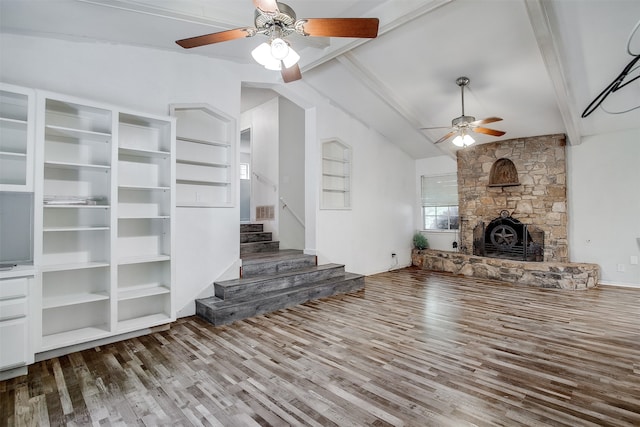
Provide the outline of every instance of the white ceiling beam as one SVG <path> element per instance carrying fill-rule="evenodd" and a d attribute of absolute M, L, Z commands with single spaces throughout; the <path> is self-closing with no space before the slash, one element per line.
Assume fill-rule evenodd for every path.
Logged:
<path fill-rule="evenodd" d="M 237 28 L 251 27 L 252 23 L 248 22 L 245 13 L 232 15 L 237 9 L 231 9 L 216 8 L 214 4 L 208 5 L 206 12 L 202 10 L 179 10 L 174 8 L 164 7 L 167 3 L 161 2 L 157 4 L 151 4 L 140 2 L 133 0 L 76 0 L 76 1 L 97 6 L 122 10 L 128 12 L 146 15 L 183 22 L 198 24 L 212 28 L 212 32 L 222 31 Z M 305 37 L 304 42 L 305 46 L 323 49 L 330 45 L 327 38 L 313 37 Z M 184 6 L 184 3 L 179 3 L 180 6 Z M 200 34 L 194 34 L 195 37 Z"/>
<path fill-rule="evenodd" d="M 409 2 L 399 2 L 396 0 L 389 0 L 381 5 L 371 10 L 367 15 L 378 17 L 380 22 L 378 37 L 428 13 L 454 0 L 425 0 L 417 2 L 413 1 Z M 329 47 L 324 50 L 322 54 L 312 59 L 308 56 L 302 59 L 300 65 L 302 72 L 308 71 L 333 59 L 371 40 L 370 39 L 332 38 Z"/>
<path fill-rule="evenodd" d="M 412 108 L 408 105 L 391 90 L 383 81 L 378 78 L 359 62 L 353 54 L 348 52 L 338 57 L 337 60 L 359 81 L 363 84 L 382 101 L 393 110 L 401 117 L 415 130 L 417 134 L 428 142 L 433 144 L 434 141 L 418 129 L 422 126 L 420 119 L 414 115 Z M 455 159 L 455 153 L 445 149 L 443 144 L 435 145 L 444 155 L 450 156 Z"/>
<path fill-rule="evenodd" d="M 530 21 L 544 62 L 555 92 L 556 100 L 566 131 L 568 141 L 570 145 L 578 145 L 582 142 L 577 119 L 580 116 L 572 109 L 572 105 L 568 91 L 568 84 L 554 37 L 553 28 L 543 0 L 525 0 L 525 3 Z"/>
<path fill-rule="evenodd" d="M 186 13 L 163 7 L 159 4 L 150 5 L 141 3 L 131 0 L 76 0 L 76 1 L 96 6 L 117 9 L 129 12 L 169 19 L 183 22 L 199 24 L 212 27 L 217 29 L 221 28 L 228 29 L 245 26 L 246 24 L 241 24 L 239 19 L 226 19 L 229 15 L 229 10 L 224 14 L 219 14 L 215 20 L 207 17 L 201 14 Z"/>
<path fill-rule="evenodd" d="M 420 120 L 413 114 L 413 110 L 400 99 L 384 83 L 365 68 L 349 51 L 366 42 L 370 39 L 360 39 L 351 41 L 347 39 L 336 39 L 336 43 L 332 39 L 332 46 L 324 51 L 323 55 L 307 62 L 300 69 L 305 72 L 333 59 L 336 59 L 374 94 L 401 117 L 405 119 L 421 138 L 427 142 L 433 144 L 433 140 L 424 133 L 418 130 L 421 126 Z M 389 1 L 371 11 L 371 15 L 380 16 L 380 25 L 378 37 L 430 12 L 454 0 L 429 0 L 422 2 L 405 2 L 401 3 Z M 455 153 L 446 149 L 441 145 L 434 146 L 445 155 L 455 158 Z"/>

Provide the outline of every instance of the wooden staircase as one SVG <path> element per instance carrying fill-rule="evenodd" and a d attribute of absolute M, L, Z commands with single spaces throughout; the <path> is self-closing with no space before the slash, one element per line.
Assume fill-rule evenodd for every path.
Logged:
<path fill-rule="evenodd" d="M 214 297 L 196 300 L 196 314 L 214 325 L 220 325 L 289 307 L 313 300 L 339 294 L 353 292 L 364 288 L 364 276 L 345 272 L 344 265 L 336 264 L 317 265 L 315 256 L 303 254 L 300 250 L 279 250 L 279 242 L 273 240 L 270 232 L 264 232 L 261 224 L 242 224 L 240 229 L 242 268 L 242 277 L 238 279 L 214 282 Z"/>
<path fill-rule="evenodd" d="M 242 258 L 248 254 L 270 252 L 279 251 L 279 241 L 272 241 L 272 232 L 264 232 L 263 228 L 263 224 L 241 224 L 240 235 L 240 257 Z"/>

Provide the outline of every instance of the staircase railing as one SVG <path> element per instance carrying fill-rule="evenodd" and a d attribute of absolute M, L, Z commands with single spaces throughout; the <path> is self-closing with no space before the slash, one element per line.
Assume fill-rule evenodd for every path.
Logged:
<path fill-rule="evenodd" d="M 272 187 L 274 192 L 277 191 L 277 185 L 270 180 L 270 179 L 265 176 L 255 172 L 253 172 L 253 174 L 256 178 L 258 181 L 271 187 Z"/>
<path fill-rule="evenodd" d="M 290 208 L 287 202 L 281 197 L 280 196 L 280 200 L 283 209 L 287 209 L 296 220 L 302 227 L 304 230 L 305 228 L 305 224 L 304 222 L 296 212 Z"/>

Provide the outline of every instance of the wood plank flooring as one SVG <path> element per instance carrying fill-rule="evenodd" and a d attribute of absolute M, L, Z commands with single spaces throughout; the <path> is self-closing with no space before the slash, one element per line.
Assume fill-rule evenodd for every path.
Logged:
<path fill-rule="evenodd" d="M 169 330 L 45 361 L 30 366 L 28 375 L 0 383 L 0 420 L 3 425 L 56 425 L 281 426 L 292 425 L 325 426 L 640 426 L 640 289 L 604 287 L 586 291 L 549 290 L 427 272 L 411 268 L 367 277 L 365 291 L 325 299 L 216 328 L 195 317 L 180 319 Z"/>

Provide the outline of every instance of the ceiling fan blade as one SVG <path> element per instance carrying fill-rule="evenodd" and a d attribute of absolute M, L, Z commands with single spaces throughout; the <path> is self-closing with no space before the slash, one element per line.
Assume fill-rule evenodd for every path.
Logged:
<path fill-rule="evenodd" d="M 479 125 L 491 123 L 503 120 L 502 118 L 498 117 L 490 117 L 481 120 L 477 120 L 470 123 L 468 124 L 471 126 L 477 126 Z"/>
<path fill-rule="evenodd" d="M 255 28 L 239 28 L 235 29 L 229 30 L 189 38 L 176 41 L 177 44 L 186 49 L 222 42 L 228 41 L 241 38 L 251 37 L 256 34 Z"/>
<path fill-rule="evenodd" d="M 442 142 L 448 139 L 452 136 L 456 134 L 458 132 L 456 131 L 451 131 L 438 140 L 433 143 L 436 144 L 437 144 Z"/>
<path fill-rule="evenodd" d="M 471 127 L 471 130 L 478 133 L 481 133 L 494 136 L 501 136 L 505 134 L 507 132 L 487 128 L 481 127 Z"/>
<path fill-rule="evenodd" d="M 283 79 L 285 83 L 287 83 L 298 80 L 302 78 L 301 72 L 297 63 L 288 68 L 285 68 L 284 64 L 281 60 L 281 74 Z"/>
<path fill-rule="evenodd" d="M 262 13 L 270 15 L 274 15 L 278 13 L 278 8 L 276 0 L 253 0 L 255 7 Z"/>
<path fill-rule="evenodd" d="M 373 38 L 377 37 L 379 22 L 378 18 L 310 18 L 303 19 L 302 32 L 304 36 L 327 37 L 342 37 L 365 38 Z"/>

